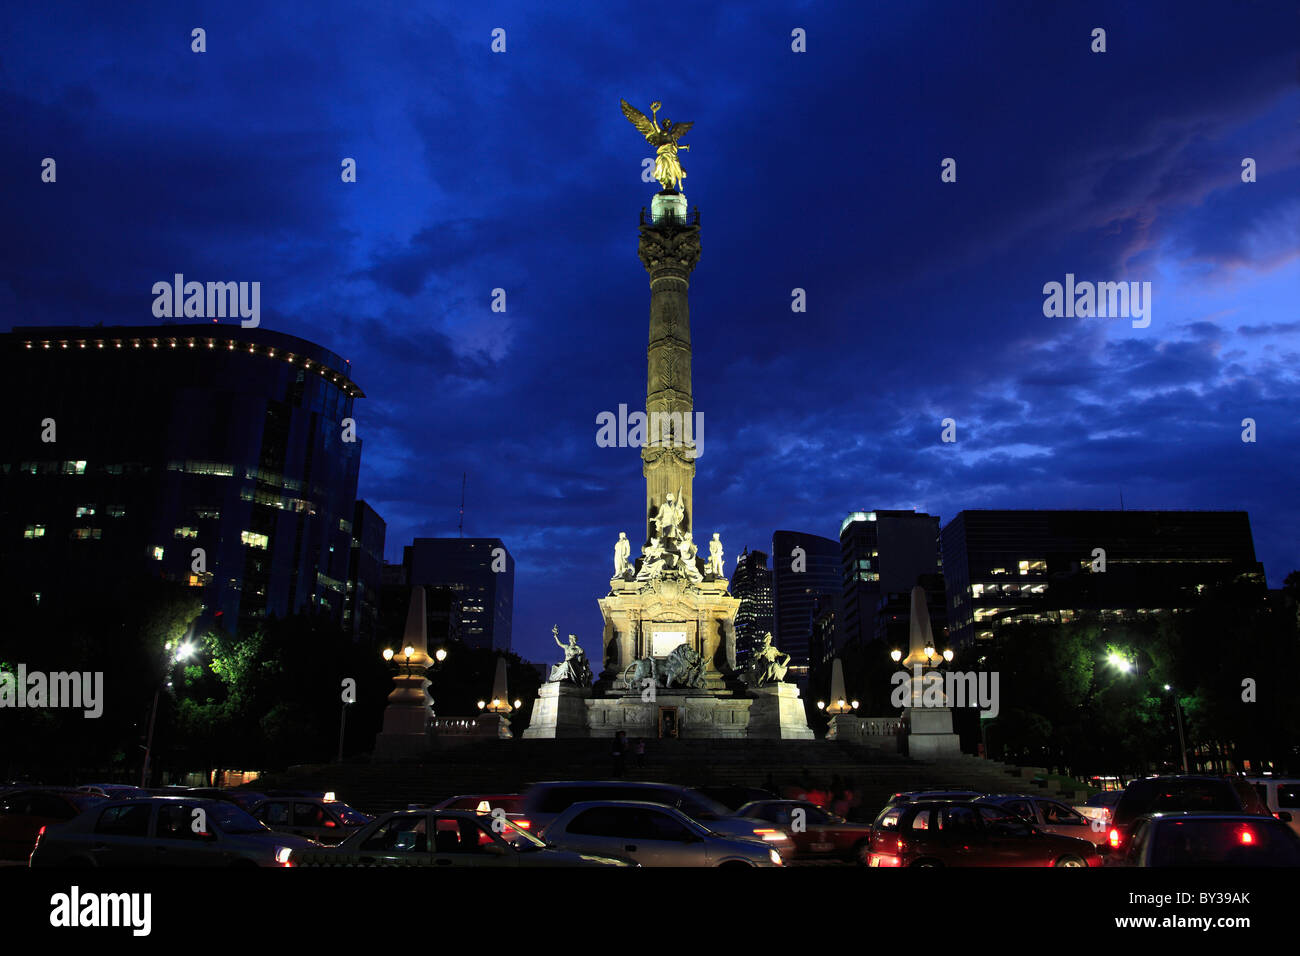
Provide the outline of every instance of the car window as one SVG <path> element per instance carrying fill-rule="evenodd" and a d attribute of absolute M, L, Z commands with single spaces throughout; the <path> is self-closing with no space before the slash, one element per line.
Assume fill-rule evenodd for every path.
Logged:
<path fill-rule="evenodd" d="M 290 821 L 290 808 L 288 803 L 272 802 L 264 805 L 259 811 L 257 816 L 270 826 L 288 826 Z"/>
<path fill-rule="evenodd" d="M 610 812 L 610 808 L 597 807 L 587 809 L 578 813 L 565 827 L 568 833 L 580 835 L 607 836 L 616 835 L 617 824 Z"/>
<path fill-rule="evenodd" d="M 540 812 L 551 813 L 559 813 L 576 803 L 603 798 L 593 788 L 581 787 L 555 787 L 543 793 L 539 808 Z"/>
<path fill-rule="evenodd" d="M 1243 812 L 1263 814 L 1269 813 L 1266 800 L 1262 799 L 1250 785 L 1240 778 L 1234 778 L 1230 781 L 1240 800 Z"/>
<path fill-rule="evenodd" d="M 694 835 L 681 821 L 666 813 L 655 810 L 639 810 L 643 817 L 643 824 L 647 839 L 685 843 L 694 841 Z"/>
<path fill-rule="evenodd" d="M 1260 822 L 1233 820 L 1180 820 L 1163 822 L 1156 830 L 1152 851 L 1152 866 L 1195 866 L 1216 865 L 1239 866 L 1300 866 L 1300 839 L 1287 827 L 1264 818 Z"/>
<path fill-rule="evenodd" d="M 1277 784 L 1277 802 L 1278 808 L 1283 810 L 1290 809 L 1300 809 L 1300 785 L 1288 784 Z"/>
<path fill-rule="evenodd" d="M 951 806 L 944 809 L 940 814 L 938 820 L 938 829 L 946 833 L 961 834 L 978 832 L 979 826 L 974 808 L 967 806 Z"/>
<path fill-rule="evenodd" d="M 1030 823 L 1017 815 L 1009 813 L 1000 808 L 981 806 L 978 811 L 986 830 L 995 835 L 1020 837 L 1029 835 L 1033 832 Z"/>
<path fill-rule="evenodd" d="M 1033 808 L 1029 802 L 1025 800 L 1015 800 L 1001 804 L 1010 812 L 1031 821 L 1036 819 Z"/>
<path fill-rule="evenodd" d="M 1115 816 L 1116 822 L 1125 823 L 1144 813 L 1189 811 L 1194 812 L 1237 812 L 1241 809 L 1234 790 L 1226 781 L 1165 779 L 1139 781 L 1131 785 L 1117 806 Z M 1253 802 L 1258 798 L 1247 788 Z"/>
<path fill-rule="evenodd" d="M 329 815 L 319 804 L 296 802 L 293 806 L 293 825 L 299 827 L 321 827 L 326 826 L 326 821 L 330 819 Z"/>
<path fill-rule="evenodd" d="M 492 841 L 491 836 L 481 829 L 475 821 L 455 818 L 435 818 L 435 852 L 439 854 L 472 853 L 481 852 L 484 844 Z"/>
<path fill-rule="evenodd" d="M 345 804 L 334 804 L 332 809 L 336 812 L 343 823 L 352 826 L 358 826 L 370 821 L 370 817 Z"/>
<path fill-rule="evenodd" d="M 392 818 L 381 825 L 361 843 L 359 850 L 365 852 L 428 853 L 427 818 L 423 815 L 403 815 Z"/>
<path fill-rule="evenodd" d="M 152 807 L 148 802 L 124 805 L 112 806 L 102 812 L 96 824 L 95 833 L 110 835 L 135 836 L 142 837 L 147 836 Z"/>
<path fill-rule="evenodd" d="M 790 820 L 790 814 L 788 805 L 778 804 L 764 804 L 751 809 L 748 815 L 766 822 L 778 824 L 788 824 Z"/>
<path fill-rule="evenodd" d="M 831 815 L 822 809 L 812 804 L 801 804 L 799 808 L 806 812 L 805 822 L 809 824 L 814 824 L 818 825 L 832 822 Z"/>
<path fill-rule="evenodd" d="M 214 823 L 218 831 L 228 834 L 269 833 L 266 826 L 237 805 L 224 802 L 216 802 L 206 808 L 210 825 Z"/>
<path fill-rule="evenodd" d="M 1261 800 L 1266 804 L 1268 803 L 1268 791 L 1267 784 L 1255 784 L 1254 787 Z"/>
<path fill-rule="evenodd" d="M 56 795 L 45 793 L 32 793 L 27 811 L 28 815 L 41 818 L 46 818 L 58 820 L 69 820 L 78 814 L 77 809 L 68 802 Z"/>
<path fill-rule="evenodd" d="M 1144 852 L 1145 845 L 1150 836 L 1151 830 L 1150 821 L 1143 820 L 1138 823 L 1126 853 L 1126 859 L 1134 861 L 1141 859 Z"/>
<path fill-rule="evenodd" d="M 922 809 L 917 812 L 913 818 L 910 825 L 912 830 L 927 830 L 931 828 L 934 821 L 932 818 L 937 812 L 930 809 Z"/>
<path fill-rule="evenodd" d="M 194 831 L 195 818 L 194 813 L 196 807 L 170 803 L 165 805 L 160 805 L 155 824 L 155 835 L 161 838 L 198 841 L 202 840 L 201 834 Z"/>
<path fill-rule="evenodd" d="M 882 811 L 872 825 L 884 829 L 897 828 L 899 819 L 907 806 L 903 804 L 889 807 Z"/>
<path fill-rule="evenodd" d="M 1042 814 L 1043 821 L 1048 824 L 1061 825 L 1081 825 L 1085 823 L 1083 817 L 1070 808 L 1053 801 L 1039 801 L 1038 805 Z"/>

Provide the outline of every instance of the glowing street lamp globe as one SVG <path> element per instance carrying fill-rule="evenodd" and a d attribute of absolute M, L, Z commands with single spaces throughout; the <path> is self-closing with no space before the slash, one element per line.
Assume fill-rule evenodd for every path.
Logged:
<path fill-rule="evenodd" d="M 382 653 L 383 658 L 387 661 L 391 661 L 394 656 L 394 652 L 392 648 L 386 648 Z"/>

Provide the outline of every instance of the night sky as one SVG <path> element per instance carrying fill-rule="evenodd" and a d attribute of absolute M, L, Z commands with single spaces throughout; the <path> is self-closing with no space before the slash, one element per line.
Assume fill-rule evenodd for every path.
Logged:
<path fill-rule="evenodd" d="M 387 519 L 389 561 L 416 535 L 456 535 L 462 471 L 469 473 L 464 534 L 502 537 L 517 560 L 514 647 L 527 658 L 552 658 L 551 624 L 596 646 L 617 532 L 639 538 L 644 491 L 638 450 L 596 447 L 596 414 L 644 403 L 649 287 L 636 253 L 638 213 L 659 187 L 640 178 L 648 147 L 619 111 L 619 99 L 696 126 L 684 139 L 685 194 L 701 210 L 703 254 L 691 285 L 695 402 L 706 423 L 695 488 L 697 538 L 721 531 L 729 574 L 743 545 L 767 551 L 778 527 L 834 536 L 851 509 L 917 508 L 949 519 L 962 508 L 1118 508 L 1247 509 L 1271 587 L 1300 564 L 1297 482 L 1300 250 L 1300 102 L 1297 5 L 1285 2 L 777 3 L 698 4 L 314 2 L 271 13 L 258 3 L 11 4 L 0 40 L 0 211 L 7 225 L 0 262 L 0 326 L 153 323 L 151 284 L 172 278 L 261 281 L 262 326 L 311 339 L 347 357 L 367 397 L 356 405 L 363 454 L 359 493 Z M 1043 317 L 1043 285 L 1078 280 L 1152 282 L 1152 320 Z M 342 158 L 357 159 L 358 182 L 340 182 Z M 45 156 L 57 159 L 58 183 L 40 183 Z M 191 28 L 207 30 L 207 53 L 191 53 Z M 1106 28 L 1107 53 L 1090 52 L 1092 28 Z M 939 181 L 944 157 L 957 159 L 957 183 Z M 791 313 L 792 289 L 806 289 L 807 313 Z M 957 420 L 957 443 L 939 441 L 945 417 Z M 1256 160 L 1258 182 L 1242 183 L 1242 158 Z M 1257 420 L 1258 442 L 1240 440 L 1245 417 Z M 807 53 L 791 52 L 793 29 L 806 30 Z M 492 289 L 506 289 L 507 312 L 492 312 Z M 506 53 L 491 52 L 493 28 L 506 30 Z"/>

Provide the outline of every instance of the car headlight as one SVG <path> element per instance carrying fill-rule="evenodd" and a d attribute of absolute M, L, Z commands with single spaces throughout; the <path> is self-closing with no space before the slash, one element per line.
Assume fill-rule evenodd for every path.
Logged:
<path fill-rule="evenodd" d="M 288 847 L 276 847 L 275 855 L 275 859 L 277 863 L 283 866 L 290 865 L 292 849 Z"/>
<path fill-rule="evenodd" d="M 779 852 L 775 849 L 770 849 L 769 854 L 772 863 L 777 866 L 782 866 L 782 858 Z"/>

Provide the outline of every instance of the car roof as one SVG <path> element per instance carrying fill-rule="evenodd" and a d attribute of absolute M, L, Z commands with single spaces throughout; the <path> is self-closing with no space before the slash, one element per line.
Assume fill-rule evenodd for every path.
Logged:
<path fill-rule="evenodd" d="M 1011 793 L 992 793 L 983 795 L 981 799 L 990 800 L 990 801 L 1006 799 L 1041 799 L 1054 800 L 1057 802 L 1062 802 L 1058 798 L 1041 794 Z"/>
<path fill-rule="evenodd" d="M 682 813 L 682 812 L 666 805 L 649 801 L 625 800 L 593 800 L 589 801 L 580 801 L 571 805 L 564 813 L 569 813 L 581 809 L 600 807 L 621 807 L 644 808 Z"/>
<path fill-rule="evenodd" d="M 542 787 L 584 787 L 588 786 L 633 787 L 649 787 L 684 790 L 688 788 L 678 784 L 650 781 L 610 780 L 583 780 L 581 781 L 539 781 L 533 786 Z"/>

